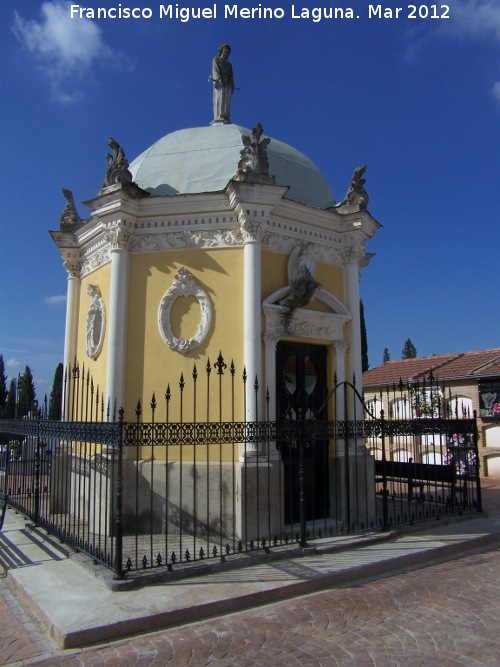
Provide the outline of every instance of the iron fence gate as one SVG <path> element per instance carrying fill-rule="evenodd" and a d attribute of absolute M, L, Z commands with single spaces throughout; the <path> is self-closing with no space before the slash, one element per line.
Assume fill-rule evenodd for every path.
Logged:
<path fill-rule="evenodd" d="M 134 572 L 233 556 L 243 553 L 316 540 L 353 532 L 388 529 L 396 525 L 448 514 L 481 510 L 475 416 L 450 414 L 435 405 L 431 414 L 396 419 L 393 415 L 377 414 L 372 403 L 364 402 L 353 383 L 337 383 L 314 413 L 298 410 L 291 419 L 269 419 L 269 395 L 263 397 L 265 419 L 251 422 L 234 420 L 237 413 L 236 370 L 219 358 L 214 367 L 206 364 L 203 389 L 195 366 L 189 381 L 181 377 L 175 392 L 168 385 L 160 404 L 153 394 L 146 417 L 139 402 L 133 420 L 127 421 L 122 410 L 115 414 L 103 406 L 88 377 L 74 371 L 66 377 L 65 394 L 70 405 L 63 422 L 37 418 L 0 421 L 0 490 L 7 494 L 9 504 L 75 548 L 85 552 L 114 571 L 117 578 Z M 395 456 L 394 443 L 405 445 L 406 457 Z M 261 393 L 256 380 L 252 390 L 260 405 Z M 231 391 L 224 393 L 223 383 L 228 382 Z M 210 373 L 216 367 L 215 384 Z M 248 383 L 244 371 L 240 382 Z M 290 469 L 285 475 L 284 460 Z"/>

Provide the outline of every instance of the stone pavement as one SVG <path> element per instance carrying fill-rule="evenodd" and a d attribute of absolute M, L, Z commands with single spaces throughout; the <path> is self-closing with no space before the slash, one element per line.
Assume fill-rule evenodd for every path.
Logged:
<path fill-rule="evenodd" d="M 50 638 L 46 627 L 61 641 L 50 622 L 64 625 L 64 615 L 70 618 L 65 630 L 76 620 L 82 628 L 88 620 L 85 611 L 85 593 L 78 582 L 55 583 L 51 570 L 71 561 L 51 561 L 12 569 L 0 585 L 0 664 L 41 665 L 168 665 L 172 667 L 214 665 L 223 667 L 253 665 L 412 666 L 440 667 L 500 665 L 500 554 L 494 547 L 500 544 L 500 485 L 486 479 L 484 497 L 488 519 L 476 519 L 452 526 L 442 526 L 385 542 L 376 542 L 349 552 L 314 555 L 178 582 L 166 583 L 128 592 L 106 592 L 101 580 L 87 592 L 102 591 L 94 603 L 94 613 L 108 619 L 109 626 L 120 629 L 125 615 L 133 616 L 143 634 L 128 639 L 106 640 L 90 648 L 61 650 Z M 23 581 L 31 586 L 29 598 L 21 598 L 20 579 L 12 587 L 13 574 L 38 570 L 38 589 L 29 578 Z M 171 625 L 176 623 L 175 610 L 165 617 L 169 604 L 192 611 L 178 614 L 177 624 L 189 619 L 192 624 L 147 633 L 162 619 Z M 212 619 L 195 622 L 205 614 L 207 601 L 213 602 Z M 287 597 L 302 592 L 301 596 L 272 604 L 273 596 Z M 45 626 L 33 615 L 33 610 L 45 613 Z M 78 638 L 75 627 L 67 635 L 74 644 Z M 58 601 L 60 616 L 49 604 L 48 599 Z M 229 614 L 232 609 L 245 608 L 247 603 L 255 608 Z M 84 634 L 79 638 L 88 641 L 92 634 Z M 320 591 L 303 595 L 308 590 Z"/>

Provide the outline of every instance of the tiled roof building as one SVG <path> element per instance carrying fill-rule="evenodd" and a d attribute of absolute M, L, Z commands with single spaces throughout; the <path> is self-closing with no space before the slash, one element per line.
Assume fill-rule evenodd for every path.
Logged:
<path fill-rule="evenodd" d="M 478 418 L 479 448 L 481 459 L 481 474 L 486 475 L 500 475 L 500 347 L 484 350 L 443 354 L 390 361 L 363 373 L 363 387 L 366 400 L 370 401 L 372 396 L 382 402 L 377 406 L 387 410 L 400 410 L 398 395 L 394 390 L 395 387 L 407 387 L 415 383 L 428 383 L 431 376 L 446 388 L 443 400 L 450 412 L 460 417 L 462 412 L 472 413 L 476 410 Z M 397 443 L 390 454 L 396 459 L 404 460 L 407 453 L 403 450 L 397 450 Z"/>

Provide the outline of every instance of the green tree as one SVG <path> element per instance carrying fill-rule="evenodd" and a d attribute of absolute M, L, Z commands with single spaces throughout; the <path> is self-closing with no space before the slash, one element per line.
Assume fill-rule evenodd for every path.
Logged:
<path fill-rule="evenodd" d="M 55 371 L 53 383 L 49 401 L 49 409 L 48 418 L 52 420 L 60 420 L 61 418 L 62 401 L 63 381 L 63 364 L 59 363 Z"/>
<path fill-rule="evenodd" d="M 383 355 L 383 364 L 388 363 L 386 362 L 390 361 L 390 353 L 388 348 L 384 348 Z"/>
<path fill-rule="evenodd" d="M 3 416 L 5 409 L 7 398 L 7 377 L 5 373 L 5 369 L 3 357 L 4 356 L 0 355 L 0 417 Z"/>
<path fill-rule="evenodd" d="M 417 357 L 417 350 L 410 338 L 408 338 L 405 343 L 402 352 L 402 359 L 406 359 L 415 358 Z"/>
<path fill-rule="evenodd" d="M 13 377 L 10 383 L 6 401 L 4 416 L 8 419 L 14 419 L 16 415 L 16 381 Z"/>
<path fill-rule="evenodd" d="M 32 373 L 30 367 L 26 365 L 24 374 L 18 378 L 17 414 L 17 418 L 21 418 L 37 411 L 38 407 L 36 399 L 36 392 Z"/>
<path fill-rule="evenodd" d="M 364 309 L 364 305 L 362 300 L 360 300 L 360 317 L 361 339 L 362 366 L 362 372 L 369 370 L 368 350 L 367 335 L 365 318 Z"/>

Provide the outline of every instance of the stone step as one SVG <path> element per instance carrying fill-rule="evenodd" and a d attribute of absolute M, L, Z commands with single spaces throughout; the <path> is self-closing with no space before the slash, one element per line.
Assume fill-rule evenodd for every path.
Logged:
<path fill-rule="evenodd" d="M 61 561 L 70 557 L 71 551 L 68 547 L 62 545 L 52 536 L 47 535 L 44 530 L 17 520 L 15 526 L 7 520 L 0 534 L 0 565 L 2 569 L 10 570 L 28 567 L 50 561 Z M 14 511 L 8 509 L 8 513 Z"/>

